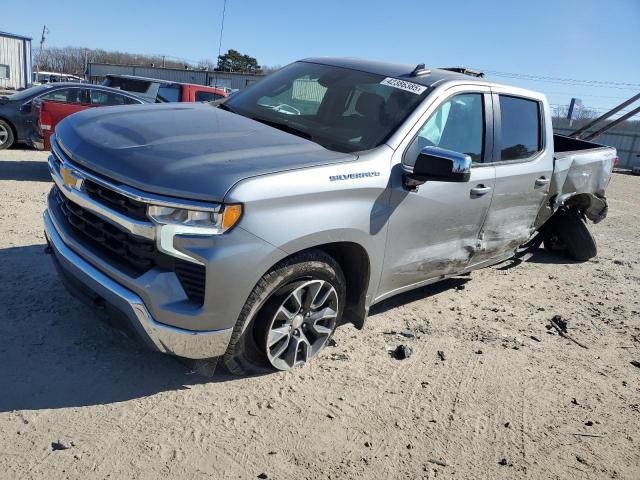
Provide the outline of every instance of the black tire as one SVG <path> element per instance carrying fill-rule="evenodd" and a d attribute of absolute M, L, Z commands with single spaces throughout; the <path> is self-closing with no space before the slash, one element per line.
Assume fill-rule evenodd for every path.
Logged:
<path fill-rule="evenodd" d="M 561 211 L 556 213 L 556 217 L 553 224 L 553 231 L 564 245 L 567 256 L 575 260 L 583 262 L 589 260 L 597 255 L 597 246 L 595 240 L 591 234 L 581 213 L 575 209 Z"/>
<path fill-rule="evenodd" d="M 0 119 L 0 150 L 6 149 L 12 146 L 15 140 L 13 131 L 12 127 L 9 123 L 4 120 Z"/>
<path fill-rule="evenodd" d="M 309 250 L 292 256 L 280 262 L 270 269 L 258 282 L 249 296 L 242 310 L 235 326 L 226 352 L 222 358 L 222 364 L 231 373 L 241 375 L 270 372 L 275 370 L 274 366 L 269 362 L 266 351 L 265 325 L 272 310 L 272 305 L 284 292 L 291 291 L 294 286 L 305 280 L 323 280 L 330 283 L 336 290 L 339 302 L 336 322 L 339 326 L 346 299 L 346 284 L 344 275 L 339 265 L 331 256 L 320 250 Z M 333 335 L 334 326 L 329 338 Z"/>

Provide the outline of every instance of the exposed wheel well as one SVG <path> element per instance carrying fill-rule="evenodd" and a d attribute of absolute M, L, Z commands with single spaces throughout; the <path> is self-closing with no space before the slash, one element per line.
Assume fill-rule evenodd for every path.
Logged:
<path fill-rule="evenodd" d="M 369 287 L 370 275 L 370 262 L 369 257 L 366 251 L 361 245 L 351 242 L 336 242 L 314 246 L 309 249 L 318 249 L 323 251 L 335 259 L 339 264 L 343 271 L 346 282 L 346 288 L 347 304 L 344 311 L 344 319 L 349 322 L 353 323 L 357 328 L 362 328 L 366 315 L 366 293 Z"/>
<path fill-rule="evenodd" d="M 565 202 L 565 207 L 569 208 L 574 207 L 578 208 L 580 210 L 586 209 L 590 207 L 592 202 L 592 195 L 588 193 L 581 193 L 583 194 L 578 194 L 571 197 Z"/>

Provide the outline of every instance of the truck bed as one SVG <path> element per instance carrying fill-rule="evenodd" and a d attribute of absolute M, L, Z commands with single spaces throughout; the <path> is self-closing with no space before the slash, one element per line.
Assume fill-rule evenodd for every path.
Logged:
<path fill-rule="evenodd" d="M 585 198 L 589 197 L 588 206 L 585 202 L 584 212 L 594 223 L 602 220 L 606 214 L 605 190 L 608 185 L 616 156 L 616 150 L 611 147 L 591 142 L 560 135 L 554 135 L 554 171 L 551 183 L 546 206 L 541 212 L 536 223 L 541 226 L 560 206 L 564 205 L 568 200 L 581 195 Z"/>

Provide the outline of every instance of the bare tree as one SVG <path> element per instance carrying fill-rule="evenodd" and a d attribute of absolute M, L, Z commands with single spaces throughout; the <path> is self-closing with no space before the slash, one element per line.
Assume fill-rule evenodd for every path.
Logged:
<path fill-rule="evenodd" d="M 67 47 L 49 47 L 42 50 L 41 54 L 37 53 L 34 58 L 34 63 L 40 66 L 41 70 L 84 76 L 87 62 L 118 64 L 150 65 L 159 66 L 163 65 L 163 55 L 148 55 L 114 51 L 108 51 L 100 49 L 90 49 L 69 46 Z M 182 61 L 170 60 L 164 58 L 164 65 L 168 68 L 198 68 Z"/>

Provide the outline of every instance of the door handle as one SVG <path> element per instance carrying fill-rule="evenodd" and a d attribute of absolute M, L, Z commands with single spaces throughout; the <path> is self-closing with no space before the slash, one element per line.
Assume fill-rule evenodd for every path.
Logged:
<path fill-rule="evenodd" d="M 493 188 L 485 186 L 481 184 L 470 189 L 471 196 L 474 197 L 479 197 L 484 195 L 490 192 Z"/>
<path fill-rule="evenodd" d="M 545 177 L 546 176 L 543 176 L 536 179 L 535 184 L 536 187 L 540 187 L 546 185 L 550 183 L 550 179 Z"/>

